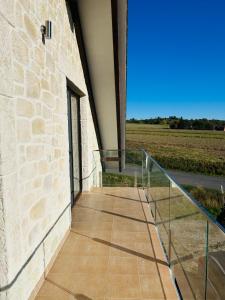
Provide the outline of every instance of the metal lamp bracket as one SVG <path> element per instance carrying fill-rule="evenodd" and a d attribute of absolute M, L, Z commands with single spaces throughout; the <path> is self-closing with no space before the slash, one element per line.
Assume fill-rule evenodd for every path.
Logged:
<path fill-rule="evenodd" d="M 45 43 L 45 39 L 51 39 L 52 35 L 52 22 L 48 20 L 45 23 L 45 25 L 41 25 L 40 29 L 42 36 L 42 41 L 44 45 Z"/>

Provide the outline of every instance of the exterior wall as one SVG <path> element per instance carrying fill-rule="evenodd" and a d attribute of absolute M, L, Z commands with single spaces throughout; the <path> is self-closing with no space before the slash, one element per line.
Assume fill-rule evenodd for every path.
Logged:
<path fill-rule="evenodd" d="M 71 29 L 65 0 L 8 0 L 0 2 L 0 96 L 0 270 L 0 287 L 10 284 L 33 251 L 70 202 L 70 186 L 69 175 L 67 103 L 66 76 L 81 90 L 87 94 L 75 33 Z M 54 253 L 70 226 L 70 208 L 69 206 L 49 234 L 11 288 L 5 292 L 0 292 L 0 299 L 27 299 L 40 278 Z M 81 98 L 81 114 L 84 190 L 88 190 L 93 185 L 93 159 L 92 150 L 98 147 L 89 105 L 88 97 Z M 41 38 L 40 27 L 47 20 L 52 20 L 52 38 L 43 45 Z"/>

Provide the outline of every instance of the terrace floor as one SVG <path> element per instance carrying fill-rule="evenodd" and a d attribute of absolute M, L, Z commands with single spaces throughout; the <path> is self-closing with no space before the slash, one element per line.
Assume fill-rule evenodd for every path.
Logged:
<path fill-rule="evenodd" d="M 162 249 L 150 211 L 142 190 L 135 188 L 98 188 L 89 193 L 83 193 L 72 210 L 72 224 L 70 233 L 45 280 L 35 300 L 64 300 L 68 299 L 87 300 L 131 299 L 135 300 L 140 299 L 178 299 Z"/>

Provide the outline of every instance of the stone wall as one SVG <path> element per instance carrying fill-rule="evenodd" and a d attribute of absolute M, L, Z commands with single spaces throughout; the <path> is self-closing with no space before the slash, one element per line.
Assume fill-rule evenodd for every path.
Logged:
<path fill-rule="evenodd" d="M 0 2 L 0 98 L 0 270 L 0 283 L 1 287 L 10 283 L 15 277 L 17 273 L 65 208 L 70 203 L 70 187 L 69 174 L 67 102 L 66 77 L 68 78 L 87 95 L 87 91 L 83 74 L 75 33 L 71 26 L 65 0 L 8 0 Z M 14 285 L 6 292 L 0 292 L 0 299 L 27 299 L 38 281 L 60 242 L 70 226 L 70 207 L 68 207 L 56 225 L 57 230 L 52 229 L 47 241 L 40 246 L 28 265 L 18 277 Z M 88 97 L 84 96 L 81 100 L 82 154 L 83 166 L 83 184 L 84 190 L 88 190 L 93 184 L 93 161 L 92 150 L 97 149 L 97 142 L 90 109 Z M 44 46 L 41 38 L 40 27 L 47 20 L 52 20 L 52 39 L 46 41 Z"/>

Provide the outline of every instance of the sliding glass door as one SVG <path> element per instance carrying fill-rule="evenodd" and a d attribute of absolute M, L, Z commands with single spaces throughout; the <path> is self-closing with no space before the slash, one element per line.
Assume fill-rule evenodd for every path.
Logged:
<path fill-rule="evenodd" d="M 68 118 L 69 140 L 69 149 L 70 171 L 70 175 L 71 197 L 71 205 L 73 206 L 76 200 L 82 189 L 82 176 L 81 153 L 81 136 L 80 113 L 80 98 L 68 88 L 67 92 L 68 98 Z"/>

